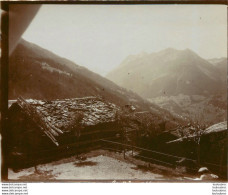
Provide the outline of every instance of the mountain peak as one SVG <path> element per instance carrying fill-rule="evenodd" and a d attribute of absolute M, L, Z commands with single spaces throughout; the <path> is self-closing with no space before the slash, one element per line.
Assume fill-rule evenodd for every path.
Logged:
<path fill-rule="evenodd" d="M 219 71 L 210 63 L 201 57 L 196 53 L 190 49 L 179 50 L 172 48 L 168 48 L 158 52 L 152 53 L 148 56 L 140 58 L 132 59 L 123 63 L 124 66 L 121 66 L 109 74 L 107 77 L 121 86 L 129 89 L 139 94 L 145 98 L 150 98 L 162 95 L 164 91 L 166 95 L 175 95 L 181 93 L 187 95 L 198 95 L 213 94 L 217 91 L 221 91 L 223 90 L 220 76 L 221 78 L 225 77 L 220 75 Z"/>
<path fill-rule="evenodd" d="M 169 48 L 164 49 L 163 51 L 169 52 L 173 52 L 177 51 L 177 49 L 169 47 Z"/>
<path fill-rule="evenodd" d="M 157 54 L 160 58 L 162 56 L 166 58 L 169 56 L 169 57 L 173 57 L 177 56 L 175 57 L 192 56 L 190 57 L 194 56 L 198 56 L 195 52 L 188 48 L 184 49 L 185 50 L 180 50 L 173 48 L 168 48 L 163 50 L 162 50 L 156 53 L 156 56 Z"/>
<path fill-rule="evenodd" d="M 192 50 L 188 48 L 187 48 L 183 50 L 182 51 L 187 54 L 192 54 L 190 55 L 194 54 L 195 55 L 199 55 L 197 54 Z"/>
<path fill-rule="evenodd" d="M 162 50 L 158 52 L 155 52 L 158 54 L 165 55 L 174 53 L 178 51 L 179 50 L 169 47 L 171 48 L 167 48 Z"/>

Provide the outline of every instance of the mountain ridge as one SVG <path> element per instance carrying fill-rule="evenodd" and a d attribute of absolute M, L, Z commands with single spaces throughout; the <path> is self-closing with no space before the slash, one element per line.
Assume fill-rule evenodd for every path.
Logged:
<path fill-rule="evenodd" d="M 202 58 L 192 50 L 188 49 L 182 50 L 178 50 L 171 48 L 167 48 L 167 49 L 149 54 L 143 57 L 135 55 L 132 57 L 128 57 L 115 69 L 109 73 L 108 73 L 106 77 L 121 86 L 134 91 L 145 98 L 150 98 L 162 95 L 176 95 L 181 93 L 189 95 L 205 95 L 213 93 L 220 93 L 221 91 L 219 85 L 223 84 L 219 70 L 209 62 Z"/>

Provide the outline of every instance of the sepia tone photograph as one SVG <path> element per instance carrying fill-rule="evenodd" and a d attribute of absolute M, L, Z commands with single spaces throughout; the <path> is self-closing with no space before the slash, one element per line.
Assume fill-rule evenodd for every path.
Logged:
<path fill-rule="evenodd" d="M 111 182 L 115 181 L 152 182 L 227 182 L 227 5 L 159 4 L 35 4 L 20 4 L 14 3 L 2 8 L 2 47 L 1 52 L 2 64 L 1 71 L 8 74 L 1 79 L 2 176 L 10 181 L 23 182 L 79 181 Z M 7 106 L 3 106 L 6 101 Z"/>

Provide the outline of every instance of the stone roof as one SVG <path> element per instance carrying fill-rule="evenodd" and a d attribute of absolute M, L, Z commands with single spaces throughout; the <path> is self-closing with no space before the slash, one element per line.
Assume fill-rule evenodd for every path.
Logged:
<path fill-rule="evenodd" d="M 58 128 L 64 131 L 69 131 L 66 128 L 73 119 L 75 113 L 79 112 L 83 113 L 82 126 L 91 126 L 99 124 L 99 123 L 112 122 L 115 120 L 115 114 L 117 109 L 117 106 L 111 103 L 102 101 L 102 100 L 96 97 L 86 97 L 82 98 L 78 98 L 59 100 L 52 101 L 32 100 L 33 99 L 26 100 L 29 104 L 36 108 L 37 111 L 53 125 Z"/>
<path fill-rule="evenodd" d="M 75 128 L 72 126 L 72 122 L 76 121 L 76 123 L 79 123 L 82 128 L 90 126 L 94 126 L 99 124 L 113 122 L 116 120 L 116 112 L 119 108 L 115 105 L 111 103 L 105 101 L 97 97 L 90 97 L 78 98 L 59 100 L 49 101 L 29 99 L 26 100 L 21 97 L 19 97 L 16 103 L 13 104 L 10 108 L 15 104 L 17 104 L 31 120 L 33 120 L 42 131 L 58 146 L 59 145 L 57 137 L 61 135 L 71 131 Z M 80 123 L 75 116 L 80 113 L 81 115 Z"/>

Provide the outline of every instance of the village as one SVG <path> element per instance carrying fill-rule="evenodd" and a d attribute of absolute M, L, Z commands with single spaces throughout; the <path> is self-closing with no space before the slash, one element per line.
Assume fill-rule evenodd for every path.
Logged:
<path fill-rule="evenodd" d="M 147 111 L 139 111 L 132 105 L 127 105 L 120 107 L 101 98 L 92 96 L 81 98 L 65 99 L 49 101 L 41 100 L 18 98 L 9 108 L 8 142 L 10 150 L 9 155 L 9 162 L 10 168 L 9 175 L 9 179 L 14 180 L 28 181 L 51 180 L 91 180 L 89 179 L 117 181 L 115 180 L 158 180 L 165 181 L 169 180 L 182 181 L 193 181 L 204 180 L 208 181 L 227 180 L 226 170 L 227 125 L 226 121 L 207 127 L 200 126 L 199 124 L 187 124 L 171 129 L 166 129 L 166 121 L 161 120 Z"/>

